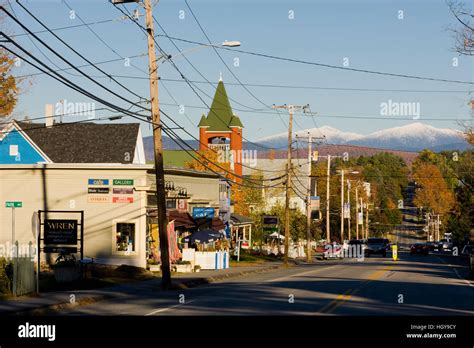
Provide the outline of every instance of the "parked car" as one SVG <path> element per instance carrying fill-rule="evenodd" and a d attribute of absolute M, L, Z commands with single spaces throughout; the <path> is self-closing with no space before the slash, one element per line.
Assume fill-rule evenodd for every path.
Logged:
<path fill-rule="evenodd" d="M 453 246 L 454 246 L 453 243 L 451 239 L 441 239 L 438 243 L 438 250 L 452 250 Z"/>
<path fill-rule="evenodd" d="M 380 254 L 384 257 L 386 257 L 386 253 L 387 251 L 386 246 L 384 242 L 384 239 L 380 238 L 368 238 L 367 241 L 367 247 L 365 250 L 365 256 L 369 257 L 370 255 L 375 254 Z"/>
<path fill-rule="evenodd" d="M 438 244 L 435 242 L 428 242 L 425 244 L 429 247 L 429 251 L 434 251 L 436 249 L 437 251 L 438 247 Z"/>
<path fill-rule="evenodd" d="M 460 257 L 464 259 L 468 259 L 470 258 L 470 254 L 474 253 L 474 244 L 467 244 L 469 245 L 465 245 L 461 252 Z"/>
<path fill-rule="evenodd" d="M 389 240 L 390 239 L 385 239 L 387 238 L 383 239 L 386 247 L 385 247 L 387 251 L 389 251 L 391 246 L 391 244 Z"/>
<path fill-rule="evenodd" d="M 410 249 L 410 255 L 417 254 L 429 255 L 430 247 L 427 243 L 416 243 L 412 245 Z"/>
<path fill-rule="evenodd" d="M 351 251 L 352 253 L 356 253 L 361 256 L 364 255 L 365 251 L 367 247 L 365 240 L 359 239 L 353 239 L 349 241 L 348 246 L 348 250 L 349 248 L 353 249 Z"/>

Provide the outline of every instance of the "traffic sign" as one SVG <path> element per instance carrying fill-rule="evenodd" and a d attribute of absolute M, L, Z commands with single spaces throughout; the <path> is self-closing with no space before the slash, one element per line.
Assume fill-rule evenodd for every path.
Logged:
<path fill-rule="evenodd" d="M 22 208 L 22 202 L 18 201 L 6 201 L 5 207 L 8 208 Z"/>

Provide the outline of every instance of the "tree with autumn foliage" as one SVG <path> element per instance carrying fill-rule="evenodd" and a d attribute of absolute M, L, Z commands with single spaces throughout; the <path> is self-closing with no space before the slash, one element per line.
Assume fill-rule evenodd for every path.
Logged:
<path fill-rule="evenodd" d="M 449 188 L 439 168 L 435 164 L 422 163 L 417 166 L 413 174 L 413 177 L 416 182 L 417 187 L 414 202 L 416 206 L 431 209 L 436 214 L 445 215 L 453 209 L 455 202 L 453 193 Z"/>
<path fill-rule="evenodd" d="M 4 49 L 0 49 L 0 118 L 7 117 L 11 115 L 15 107 L 17 102 L 18 90 L 17 82 L 12 74 L 12 70 L 14 66 L 14 61 L 7 53 Z"/>

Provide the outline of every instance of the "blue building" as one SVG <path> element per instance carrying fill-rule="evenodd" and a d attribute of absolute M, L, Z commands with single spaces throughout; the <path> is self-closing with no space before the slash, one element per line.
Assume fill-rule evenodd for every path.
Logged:
<path fill-rule="evenodd" d="M 139 124 L 133 123 L 107 124 L 85 123 L 54 123 L 48 126 L 43 123 L 24 122 L 13 120 L 4 128 L 0 132 L 0 164 L 26 164 L 49 163 L 90 163 L 139 164 L 146 164 L 143 141 Z"/>

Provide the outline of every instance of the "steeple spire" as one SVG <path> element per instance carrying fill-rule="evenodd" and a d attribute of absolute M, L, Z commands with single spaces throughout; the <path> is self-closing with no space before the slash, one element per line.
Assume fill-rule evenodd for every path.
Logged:
<path fill-rule="evenodd" d="M 219 81 L 223 81 L 222 75 L 222 71 L 220 71 L 220 76 Z"/>

